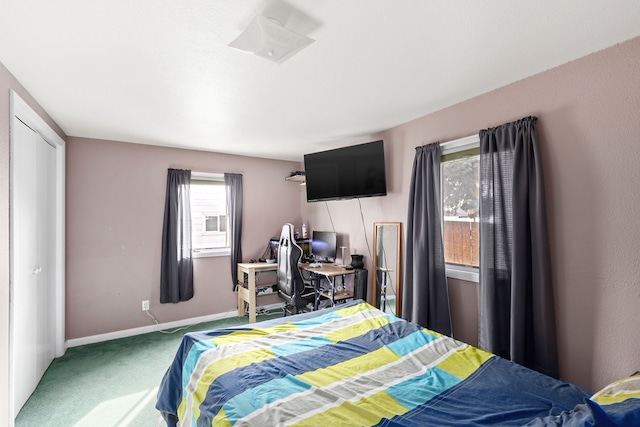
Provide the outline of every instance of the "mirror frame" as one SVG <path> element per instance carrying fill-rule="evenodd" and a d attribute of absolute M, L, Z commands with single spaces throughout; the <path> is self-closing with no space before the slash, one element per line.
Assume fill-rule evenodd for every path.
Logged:
<path fill-rule="evenodd" d="M 396 249 L 395 266 L 396 264 L 395 275 L 396 311 L 395 315 L 401 318 L 402 310 L 402 276 L 401 272 L 402 266 L 402 222 L 374 222 L 373 239 L 373 252 L 372 261 L 373 265 L 372 280 L 372 305 L 379 307 L 380 301 L 378 301 L 378 290 L 381 284 L 377 283 L 378 277 L 377 270 L 378 272 L 377 258 L 378 232 L 381 227 L 397 227 Z"/>

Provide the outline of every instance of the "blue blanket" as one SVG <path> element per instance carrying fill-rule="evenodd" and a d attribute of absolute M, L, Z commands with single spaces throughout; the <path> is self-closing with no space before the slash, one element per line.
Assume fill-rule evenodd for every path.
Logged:
<path fill-rule="evenodd" d="M 380 311 L 362 301 L 314 313 L 240 327 L 186 334 L 173 362 L 162 380 L 156 405 L 169 425 L 192 426 L 276 425 L 323 426 L 373 425 L 388 426 L 438 426 L 481 425 L 520 426 L 544 417 L 548 419 L 568 412 L 589 397 L 589 392 L 576 386 L 556 380 L 481 350 Z"/>

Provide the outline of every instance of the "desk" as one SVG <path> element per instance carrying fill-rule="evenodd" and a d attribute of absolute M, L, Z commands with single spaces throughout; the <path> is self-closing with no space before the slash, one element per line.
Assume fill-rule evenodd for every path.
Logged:
<path fill-rule="evenodd" d="M 329 263 L 322 264 L 322 267 L 310 267 L 308 264 L 300 263 L 299 268 L 310 273 L 312 281 L 316 290 L 314 309 L 317 309 L 319 298 L 323 296 L 331 300 L 332 306 L 337 301 L 354 297 L 353 291 L 348 290 L 336 291 L 335 278 L 340 276 L 344 285 L 344 276 L 355 273 L 355 269 L 348 270 L 340 265 Z M 238 316 L 245 316 L 245 301 L 248 305 L 249 323 L 256 323 L 256 278 L 258 273 L 269 271 L 277 271 L 278 263 L 261 263 L 238 263 L 238 284 L 237 288 L 238 306 Z M 323 277 L 331 284 L 328 290 L 321 290 L 319 284 L 319 279 Z M 245 288 L 245 273 L 247 276 L 247 285 Z"/>
<path fill-rule="evenodd" d="M 310 273 L 312 282 L 316 291 L 316 297 L 314 307 L 314 309 L 317 309 L 320 296 L 323 296 L 331 300 L 332 305 L 335 305 L 335 301 L 349 298 L 353 298 L 354 294 L 352 291 L 344 289 L 338 292 L 336 290 L 335 278 L 339 276 L 342 277 L 342 283 L 344 286 L 344 276 L 351 274 L 355 274 L 355 269 L 351 269 L 349 270 L 337 264 L 331 263 L 325 263 L 318 267 L 312 267 L 308 264 L 299 264 L 300 269 Z M 329 282 L 330 286 L 328 290 L 322 290 L 320 287 L 319 280 L 323 277 Z"/>
<path fill-rule="evenodd" d="M 238 304 L 238 316 L 244 316 L 245 312 L 244 303 L 248 303 L 249 307 L 249 323 L 256 323 L 256 277 L 258 273 L 266 271 L 277 271 L 278 265 L 277 263 L 237 263 L 238 273 L 238 284 L 237 288 Z M 247 287 L 244 286 L 245 280 L 244 276 L 246 273 L 248 277 Z"/>

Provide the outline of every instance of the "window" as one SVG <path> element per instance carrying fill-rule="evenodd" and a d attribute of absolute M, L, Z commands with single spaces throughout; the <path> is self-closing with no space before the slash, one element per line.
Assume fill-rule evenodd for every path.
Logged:
<path fill-rule="evenodd" d="M 192 247 L 194 257 L 225 255 L 230 255 L 228 228 L 228 219 L 226 201 L 226 191 L 223 174 L 209 174 L 193 172 L 190 184 L 190 192 L 192 227 Z"/>
<path fill-rule="evenodd" d="M 478 136 L 474 136 L 442 144 L 441 171 L 441 189 L 443 220 L 443 231 L 445 260 L 448 276 L 477 281 L 477 274 L 479 266 L 479 142 Z M 472 275 L 462 273 L 463 277 L 453 272 L 466 272 Z"/>

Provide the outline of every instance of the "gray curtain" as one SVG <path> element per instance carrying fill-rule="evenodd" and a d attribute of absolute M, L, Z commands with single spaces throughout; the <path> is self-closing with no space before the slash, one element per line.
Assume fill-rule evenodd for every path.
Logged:
<path fill-rule="evenodd" d="M 443 334 L 452 335 L 449 298 L 445 268 L 441 210 L 440 179 L 440 164 L 441 152 L 439 142 L 416 148 L 409 195 L 405 273 L 405 283 L 403 289 L 403 300 L 402 317 Z"/>
<path fill-rule="evenodd" d="M 541 161 L 535 117 L 530 117 L 494 128 L 480 131 L 480 335 L 479 345 L 488 351 L 554 377 L 558 377 L 557 347 L 553 296 L 548 245 L 545 199 Z"/>
<path fill-rule="evenodd" d="M 168 169 L 162 243 L 160 303 L 175 303 L 193 298 L 193 271 L 191 234 L 190 189 L 191 170 Z"/>
<path fill-rule="evenodd" d="M 229 230 L 231 255 L 230 259 L 232 280 L 233 280 L 232 287 L 235 291 L 238 279 L 237 263 L 242 262 L 241 238 L 242 234 L 243 189 L 242 182 L 242 175 L 238 174 L 224 173 L 224 179 L 226 190 L 226 198 L 229 215 Z"/>

